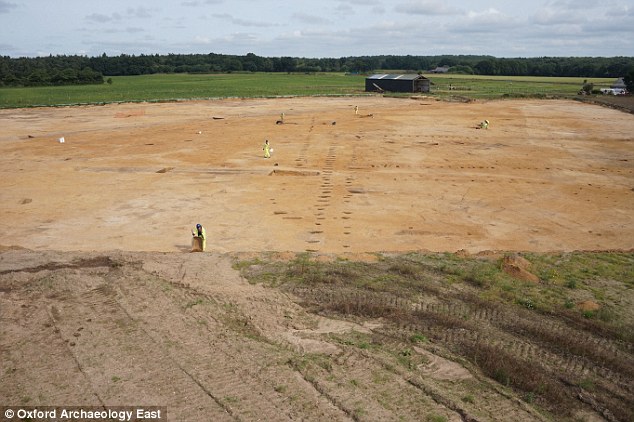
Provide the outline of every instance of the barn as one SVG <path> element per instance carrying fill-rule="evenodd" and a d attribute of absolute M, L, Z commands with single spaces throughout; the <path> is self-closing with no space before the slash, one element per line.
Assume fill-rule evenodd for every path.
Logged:
<path fill-rule="evenodd" d="M 365 83 L 365 92 L 381 92 L 385 91 L 394 92 L 430 92 L 430 80 L 422 75 L 416 74 L 376 74 L 366 78 Z"/>

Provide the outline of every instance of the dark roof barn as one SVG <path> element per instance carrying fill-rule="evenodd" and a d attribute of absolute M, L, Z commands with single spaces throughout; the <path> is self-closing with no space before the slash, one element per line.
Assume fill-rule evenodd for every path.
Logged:
<path fill-rule="evenodd" d="M 415 74 L 376 74 L 366 78 L 365 83 L 365 92 L 381 92 L 385 91 L 394 92 L 430 92 L 430 80 L 421 75 Z"/>

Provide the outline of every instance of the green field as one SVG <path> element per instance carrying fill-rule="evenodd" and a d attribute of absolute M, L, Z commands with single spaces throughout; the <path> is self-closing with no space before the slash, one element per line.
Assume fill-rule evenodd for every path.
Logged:
<path fill-rule="evenodd" d="M 432 80 L 432 92 L 438 95 L 460 95 L 473 98 L 518 97 L 528 96 L 545 97 L 555 96 L 560 97 L 575 96 L 583 86 L 584 82 L 593 83 L 596 89 L 603 87 L 608 87 L 614 82 L 614 78 L 588 78 L 566 77 L 520 77 L 498 76 L 457 75 L 446 74 L 442 75 L 425 75 Z"/>
<path fill-rule="evenodd" d="M 243 98 L 256 97 L 334 95 L 364 95 L 365 75 L 348 75 L 341 73 L 295 74 L 279 73 L 250 73 L 246 74 L 164 74 L 137 76 L 111 77 L 113 84 L 46 87 L 0 88 L 0 108 L 108 103 L 119 102 L 164 101 L 237 97 Z M 500 77 L 457 75 L 425 75 L 432 80 L 432 96 L 463 96 L 473 98 L 490 98 L 536 96 L 549 96 L 566 97 L 576 95 L 583 83 L 584 78 Z M 609 86 L 613 79 L 587 79 L 598 87 Z"/>

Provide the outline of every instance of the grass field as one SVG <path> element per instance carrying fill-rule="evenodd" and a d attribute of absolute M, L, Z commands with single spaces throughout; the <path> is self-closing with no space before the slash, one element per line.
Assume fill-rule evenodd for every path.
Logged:
<path fill-rule="evenodd" d="M 347 75 L 340 73 L 297 74 L 275 73 L 256 73 L 252 74 L 165 74 L 136 76 L 112 77 L 112 84 L 53 87 L 0 88 L 0 108 L 110 103 L 117 102 L 165 101 L 189 99 L 200 99 L 238 97 L 310 96 L 319 95 L 364 95 L 364 75 Z M 583 78 L 500 77 L 453 75 L 427 75 L 432 81 L 432 95 L 443 96 L 464 96 L 472 98 L 483 98 L 551 96 L 564 97 L 576 95 L 583 83 Z M 587 80 L 594 83 L 596 87 L 608 86 L 613 80 L 609 78 L 600 79 L 596 78 Z"/>
<path fill-rule="evenodd" d="M 0 89 L 0 107 L 4 108 L 72 104 L 153 101 L 168 101 L 188 99 L 199 99 L 239 97 L 309 96 L 314 95 L 346 95 L 363 93 L 364 81 L 363 76 L 347 76 L 343 74 L 310 74 L 258 73 L 256 74 L 165 74 L 136 76 L 112 77 L 112 84 L 55 87 L 9 88 Z"/>
<path fill-rule="evenodd" d="M 498 76 L 456 75 L 426 75 L 433 81 L 432 92 L 438 95 L 461 95 L 474 98 L 519 97 L 528 96 L 533 97 L 548 96 L 566 97 L 575 96 L 582 87 L 585 81 L 594 84 L 596 89 L 603 87 L 608 87 L 614 82 L 614 78 L 587 78 L 565 77 L 520 77 Z"/>

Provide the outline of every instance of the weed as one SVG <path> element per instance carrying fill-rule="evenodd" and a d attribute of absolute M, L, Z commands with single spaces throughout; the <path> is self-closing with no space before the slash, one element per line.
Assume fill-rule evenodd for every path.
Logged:
<path fill-rule="evenodd" d="M 381 384 L 381 385 L 385 384 L 391 380 L 391 376 L 386 372 L 373 372 L 372 377 L 372 382 L 376 384 Z M 385 369 L 389 372 L 394 372 L 394 368 L 386 366 Z"/>
<path fill-rule="evenodd" d="M 525 402 L 529 403 L 529 404 L 534 402 L 535 400 L 535 393 L 533 392 L 529 392 L 525 394 L 524 394 L 523 398 Z"/>
<path fill-rule="evenodd" d="M 473 404 L 475 403 L 475 399 L 474 396 L 470 394 L 463 397 L 462 396 L 462 401 L 466 402 L 467 403 Z"/>
<path fill-rule="evenodd" d="M 330 356 L 320 354 L 316 353 L 307 354 L 299 358 L 292 358 L 287 361 L 295 370 L 304 374 L 311 369 L 321 368 L 328 372 L 332 372 L 332 361 Z"/>
<path fill-rule="evenodd" d="M 364 350 L 369 349 L 373 346 L 368 334 L 362 333 L 355 331 L 344 334 L 331 334 L 330 337 L 335 341 L 341 344 L 349 346 L 355 346 L 359 348 Z"/>
<path fill-rule="evenodd" d="M 400 351 L 397 355 L 397 359 L 398 363 L 402 365 L 404 367 L 410 370 L 414 369 L 415 366 L 412 360 L 412 352 L 410 349 L 406 349 L 402 351 Z"/>
<path fill-rule="evenodd" d="M 579 386 L 580 387 L 586 390 L 590 391 L 594 391 L 595 387 L 595 384 L 593 380 L 588 378 L 583 378 L 585 379 L 580 380 L 578 384 Z"/>
<path fill-rule="evenodd" d="M 121 380 L 121 378 L 117 376 L 112 376 L 111 378 L 112 382 L 116 383 L 117 382 Z"/>
<path fill-rule="evenodd" d="M 417 334 L 412 335 L 410 338 L 410 342 L 415 343 L 423 343 L 428 342 L 428 338 L 425 335 L 417 333 Z"/>
<path fill-rule="evenodd" d="M 288 388 L 286 385 L 278 385 L 274 387 L 274 391 L 275 391 L 281 394 L 285 394 L 287 392 Z"/>
<path fill-rule="evenodd" d="M 602 306 L 596 313 L 597 318 L 602 321 L 608 323 L 610 323 L 618 320 L 618 316 L 614 310 L 606 306 Z"/>
<path fill-rule="evenodd" d="M 510 376 L 506 368 L 501 367 L 494 370 L 492 376 L 493 374 L 493 378 L 501 384 L 507 386 L 511 385 L 510 384 Z"/>
<path fill-rule="evenodd" d="M 499 269 L 497 268 L 489 262 L 475 262 L 464 278 L 464 281 L 481 288 L 487 288 L 494 284 L 498 279 L 499 273 Z"/>
<path fill-rule="evenodd" d="M 534 309 L 535 307 L 535 306 L 532 299 L 530 298 L 524 298 L 518 300 L 518 304 L 522 305 L 523 306 L 527 309 Z"/>
<path fill-rule="evenodd" d="M 185 310 L 189 309 L 197 305 L 203 304 L 204 303 L 204 299 L 203 298 L 199 298 L 195 300 L 187 303 L 184 307 Z"/>
<path fill-rule="evenodd" d="M 419 269 L 411 263 L 399 261 L 392 264 L 388 269 L 388 271 L 396 273 L 403 276 L 416 278 L 419 274 Z"/>
<path fill-rule="evenodd" d="M 427 415 L 426 420 L 428 422 L 447 422 L 447 418 L 444 416 L 432 414 L 431 415 Z"/>
<path fill-rule="evenodd" d="M 359 420 L 360 416 L 361 417 L 367 413 L 365 409 L 364 409 L 360 406 L 358 406 L 353 410 L 352 415 L 353 419 L 355 420 Z"/>

